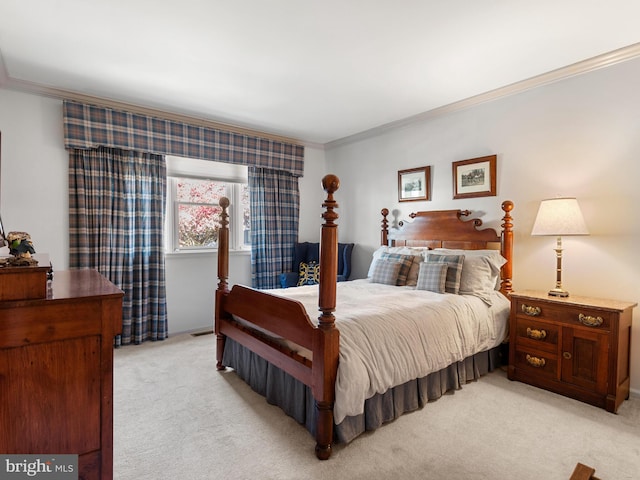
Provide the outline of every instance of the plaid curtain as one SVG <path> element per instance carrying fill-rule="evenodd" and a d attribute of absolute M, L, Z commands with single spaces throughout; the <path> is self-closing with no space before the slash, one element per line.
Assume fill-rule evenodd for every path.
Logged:
<path fill-rule="evenodd" d="M 94 268 L 125 292 L 123 303 L 123 330 L 115 345 L 138 344 L 146 340 L 164 340 L 167 336 L 163 235 L 166 194 L 166 170 L 164 158 L 159 155 L 101 147 L 94 150 L 72 150 L 70 154 L 69 175 L 70 253 L 70 268 Z"/>
<path fill-rule="evenodd" d="M 298 178 L 286 172 L 250 167 L 248 171 L 250 194 L 251 223 L 252 261 L 252 286 L 256 288 L 279 288 L 279 274 L 290 269 L 292 258 L 293 246 L 298 237 L 299 211 L 299 195 Z"/>

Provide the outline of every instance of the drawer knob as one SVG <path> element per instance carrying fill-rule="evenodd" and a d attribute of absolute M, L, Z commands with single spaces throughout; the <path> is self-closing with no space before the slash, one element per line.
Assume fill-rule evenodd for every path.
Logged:
<path fill-rule="evenodd" d="M 537 357 L 527 354 L 526 357 L 527 362 L 532 366 L 536 368 L 541 368 L 545 366 L 546 362 L 544 358 Z"/>
<path fill-rule="evenodd" d="M 564 352 L 563 353 L 563 357 L 568 360 L 572 358 L 572 354 L 570 352 L 566 351 Z"/>
<path fill-rule="evenodd" d="M 603 321 L 604 321 L 602 317 L 598 316 L 593 316 L 581 314 L 579 314 L 578 318 L 581 323 L 586 326 L 594 327 L 598 327 L 602 325 Z"/>
<path fill-rule="evenodd" d="M 541 308 L 536 306 L 531 306 L 524 304 L 522 304 L 522 308 L 521 306 L 522 311 L 525 315 L 532 316 L 539 316 L 541 313 Z"/>
<path fill-rule="evenodd" d="M 528 337 L 534 339 L 539 340 L 543 340 L 546 338 L 547 332 L 543 329 L 537 330 L 539 329 L 533 329 L 529 327 L 528 327 L 526 332 Z"/>

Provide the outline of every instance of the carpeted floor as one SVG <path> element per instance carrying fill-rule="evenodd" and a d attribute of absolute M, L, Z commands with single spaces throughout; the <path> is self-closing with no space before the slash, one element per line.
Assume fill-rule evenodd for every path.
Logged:
<path fill-rule="evenodd" d="M 622 403 L 617 416 L 595 407 L 517 382 L 509 382 L 504 371 L 497 371 L 371 433 L 364 434 L 348 445 L 337 445 L 330 460 L 321 462 L 314 455 L 314 440 L 304 428 L 256 394 L 231 372 L 217 372 L 215 368 L 215 337 L 182 334 L 161 342 L 119 348 L 115 353 L 114 392 L 114 478 L 119 480 L 208 479 L 425 479 L 472 480 L 477 479 L 568 480 L 577 462 L 594 467 L 598 477 L 604 480 L 640 479 L 640 397 Z"/>

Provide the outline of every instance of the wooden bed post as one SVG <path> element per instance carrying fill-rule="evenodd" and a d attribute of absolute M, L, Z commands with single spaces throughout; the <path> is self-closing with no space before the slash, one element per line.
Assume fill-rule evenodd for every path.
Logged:
<path fill-rule="evenodd" d="M 389 211 L 387 208 L 383 208 L 381 211 L 382 218 L 383 217 L 381 225 L 381 246 L 388 246 L 388 222 L 387 217 L 389 213 Z"/>
<path fill-rule="evenodd" d="M 218 320 L 220 317 L 225 296 L 229 293 L 228 283 L 229 235 L 228 209 L 230 202 L 228 198 L 222 197 L 219 201 L 219 205 L 222 209 L 220 216 L 220 227 L 218 233 L 218 277 L 219 281 L 216 292 L 215 318 L 214 323 L 216 338 L 216 344 L 217 370 L 224 370 L 225 366 L 221 363 L 224 350 L 225 336 L 219 333 L 219 329 Z"/>
<path fill-rule="evenodd" d="M 501 278 L 502 278 L 500 289 L 502 293 L 508 296 L 512 289 L 512 276 L 513 254 L 513 227 L 512 218 L 510 213 L 513 209 L 514 205 L 512 201 L 507 200 L 502 203 L 501 207 L 505 214 L 503 218 L 501 237 L 501 246 L 502 254 L 508 261 L 503 265 Z"/>
<path fill-rule="evenodd" d="M 327 209 L 322 215 L 325 222 L 322 226 L 321 236 L 320 257 L 319 306 L 321 313 L 315 338 L 313 351 L 321 354 L 322 358 L 314 358 L 312 363 L 313 391 L 317 409 L 316 444 L 315 450 L 317 458 L 325 460 L 331 456 L 333 437 L 333 411 L 339 351 L 339 332 L 335 327 L 335 318 L 333 314 L 336 304 L 336 292 L 338 257 L 338 231 L 336 221 L 339 215 L 333 210 L 339 206 L 333 198 L 333 193 L 339 189 L 339 180 L 337 176 L 330 174 L 323 177 L 322 184 L 328 195 L 322 206 Z"/>

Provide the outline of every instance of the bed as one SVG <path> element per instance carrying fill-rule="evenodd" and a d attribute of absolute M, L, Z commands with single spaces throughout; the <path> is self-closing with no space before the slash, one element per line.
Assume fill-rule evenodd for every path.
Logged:
<path fill-rule="evenodd" d="M 323 203 L 319 284 L 283 290 L 262 291 L 240 285 L 228 287 L 228 199 L 221 199 L 221 227 L 219 231 L 218 284 L 216 292 L 215 323 L 217 366 L 219 370 L 230 367 L 257 391 L 304 425 L 316 438 L 316 457 L 323 460 L 330 458 L 334 442 L 348 443 L 364 431 L 372 430 L 406 412 L 418 409 L 428 402 L 495 368 L 499 363 L 501 347 L 507 335 L 513 244 L 512 201 L 502 202 L 503 217 L 500 234 L 493 229 L 478 229 L 483 224 L 479 218 L 465 220 L 472 212 L 456 210 L 415 213 L 397 229 L 390 231 L 387 208 L 382 210 L 381 247 L 374 253 L 367 279 L 337 283 L 337 203 L 333 196 L 340 186 L 336 175 L 326 175 L 321 182 L 328 196 Z M 310 318 L 320 312 L 316 322 Z"/>

